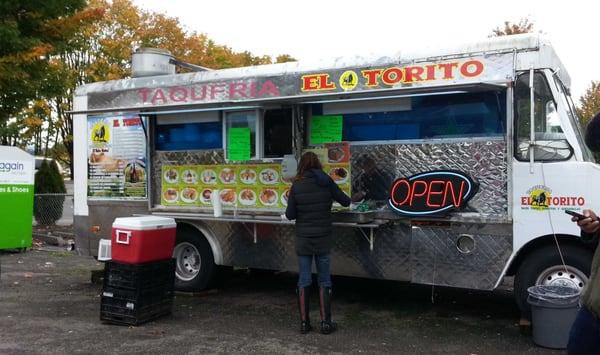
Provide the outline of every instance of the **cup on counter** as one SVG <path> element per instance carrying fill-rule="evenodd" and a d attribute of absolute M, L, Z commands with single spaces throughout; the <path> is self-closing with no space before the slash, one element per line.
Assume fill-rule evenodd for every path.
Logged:
<path fill-rule="evenodd" d="M 222 215 L 222 205 L 220 197 L 220 190 L 216 189 L 212 191 L 211 198 L 211 203 L 213 207 L 213 212 L 215 217 L 221 217 Z"/>

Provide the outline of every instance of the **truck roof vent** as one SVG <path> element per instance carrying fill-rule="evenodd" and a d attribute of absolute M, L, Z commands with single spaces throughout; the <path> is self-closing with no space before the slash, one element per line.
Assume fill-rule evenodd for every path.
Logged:
<path fill-rule="evenodd" d="M 169 51 L 163 49 L 149 48 L 139 48 L 132 54 L 132 77 L 142 77 L 175 74 L 175 65 L 170 62 L 173 57 Z"/>
<path fill-rule="evenodd" d="M 172 54 L 167 50 L 154 48 L 139 48 L 132 54 L 132 77 L 142 77 L 162 75 L 168 75 L 175 74 L 176 67 L 182 67 L 194 72 L 205 71 L 211 71 L 212 69 L 180 61 L 174 58 Z"/>

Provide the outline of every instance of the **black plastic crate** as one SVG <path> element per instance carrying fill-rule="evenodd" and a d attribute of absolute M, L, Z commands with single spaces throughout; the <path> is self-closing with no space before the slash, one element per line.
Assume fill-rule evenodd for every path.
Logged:
<path fill-rule="evenodd" d="M 174 293 L 172 286 L 166 285 L 150 289 L 144 289 L 132 290 L 107 287 L 103 288 L 101 299 L 101 305 L 100 320 L 121 324 L 137 325 L 148 321 L 171 313 Z"/>
<path fill-rule="evenodd" d="M 125 307 L 126 308 L 116 305 L 105 304 L 104 300 L 100 315 L 100 319 L 104 322 L 122 325 L 139 325 L 156 319 L 165 316 L 170 315 L 172 311 L 172 300 L 168 301 L 164 301 L 158 304 L 151 305 L 135 310 Z"/>
<path fill-rule="evenodd" d="M 104 287 L 113 287 L 133 290 L 146 289 L 158 287 L 165 285 L 173 285 L 175 278 L 175 259 L 170 259 L 166 260 L 142 264 L 130 264 L 111 261 L 106 262 L 104 273 Z"/>

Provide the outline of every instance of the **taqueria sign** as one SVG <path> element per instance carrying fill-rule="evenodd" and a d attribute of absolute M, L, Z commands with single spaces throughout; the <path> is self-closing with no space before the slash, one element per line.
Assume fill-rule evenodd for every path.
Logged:
<path fill-rule="evenodd" d="M 160 106 L 228 102 L 237 102 L 284 97 L 313 95 L 323 93 L 343 93 L 390 89 L 415 88 L 434 85 L 465 84 L 480 82 L 506 81 L 512 75 L 513 69 L 512 55 L 504 54 L 477 56 L 458 59 L 420 62 L 402 63 L 394 62 L 389 58 L 380 65 L 374 66 L 346 65 L 331 69 L 276 73 L 271 70 L 265 70 L 254 72 L 251 68 L 241 72 L 239 77 L 225 78 L 218 72 L 210 72 L 152 77 L 123 80 L 105 83 L 103 89 L 88 94 L 88 110 L 107 109 L 138 108 Z"/>

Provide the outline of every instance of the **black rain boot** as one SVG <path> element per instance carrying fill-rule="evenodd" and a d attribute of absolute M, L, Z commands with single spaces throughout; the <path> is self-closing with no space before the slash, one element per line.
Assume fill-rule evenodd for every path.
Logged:
<path fill-rule="evenodd" d="M 337 324 L 331 320 L 331 303 L 332 291 L 331 287 L 320 287 L 319 291 L 320 301 L 320 311 L 321 319 L 320 330 L 322 334 L 329 334 L 337 330 Z"/>
<path fill-rule="evenodd" d="M 305 334 L 312 330 L 310 323 L 309 310 L 309 301 L 310 287 L 306 287 L 302 288 L 297 288 L 298 302 L 301 320 L 300 331 L 301 334 Z"/>

